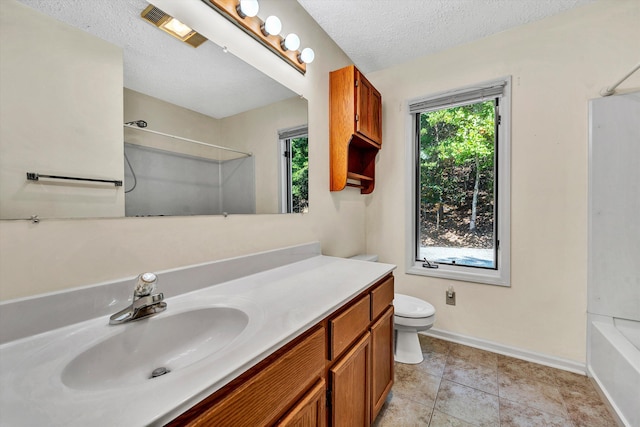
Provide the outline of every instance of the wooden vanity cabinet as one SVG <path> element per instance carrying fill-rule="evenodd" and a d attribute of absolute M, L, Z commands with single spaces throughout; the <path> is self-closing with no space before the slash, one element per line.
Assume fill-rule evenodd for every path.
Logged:
<path fill-rule="evenodd" d="M 331 398 L 331 426 L 369 426 L 376 418 L 393 384 L 393 305 L 394 281 L 393 276 L 389 276 L 371 288 L 342 312 L 329 320 L 330 349 L 338 349 L 330 355 L 330 359 L 335 361 L 329 369 L 329 383 Z M 356 331 L 355 325 L 359 325 L 359 331 L 351 333 L 352 338 L 348 346 L 344 346 L 345 330 Z M 364 305 L 368 311 L 367 321 L 363 324 L 360 313 Z M 339 349 L 346 349 L 341 354 Z"/>
<path fill-rule="evenodd" d="M 330 73 L 330 191 L 341 191 L 347 186 L 360 188 L 362 194 L 367 194 L 373 191 L 375 184 L 375 158 L 382 144 L 382 100 L 381 95 L 356 67 L 352 65 Z"/>
<path fill-rule="evenodd" d="M 246 372 L 169 423 L 168 426 L 264 427 L 271 426 L 285 427 L 370 426 L 377 415 L 393 384 L 393 276 L 389 275 L 357 296 L 351 301 L 292 342 L 286 345 Z"/>

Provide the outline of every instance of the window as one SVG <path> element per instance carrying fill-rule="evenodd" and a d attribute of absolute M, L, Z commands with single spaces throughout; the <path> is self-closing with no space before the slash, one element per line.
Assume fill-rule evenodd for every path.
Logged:
<path fill-rule="evenodd" d="M 281 162 L 281 212 L 286 213 L 299 213 L 308 212 L 309 201 L 308 192 L 308 131 L 306 126 L 279 131 Z"/>
<path fill-rule="evenodd" d="M 415 100 L 408 103 L 412 126 L 410 170 L 410 219 L 411 229 L 407 240 L 410 244 L 407 273 L 509 286 L 509 217 L 510 205 L 509 172 L 510 149 L 509 132 L 510 78 L 500 80 Z"/>

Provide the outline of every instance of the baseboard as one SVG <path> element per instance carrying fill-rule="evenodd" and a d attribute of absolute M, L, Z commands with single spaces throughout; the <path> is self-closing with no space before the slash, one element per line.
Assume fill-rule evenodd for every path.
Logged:
<path fill-rule="evenodd" d="M 485 350 L 504 355 L 551 367 L 587 376 L 586 365 L 570 360 L 504 345 L 489 341 L 433 328 L 420 333 L 425 335 L 460 344 Z"/>

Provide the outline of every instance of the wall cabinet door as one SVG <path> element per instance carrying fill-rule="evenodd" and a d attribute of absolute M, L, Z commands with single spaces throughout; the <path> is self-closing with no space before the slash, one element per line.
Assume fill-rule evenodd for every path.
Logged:
<path fill-rule="evenodd" d="M 357 117 L 356 128 L 357 132 L 377 143 L 381 145 L 382 141 L 382 107 L 381 94 L 375 89 L 372 84 L 357 71 L 358 84 L 356 97 L 357 101 L 356 113 Z"/>
<path fill-rule="evenodd" d="M 371 391 L 372 406 L 371 413 L 371 423 L 375 419 L 384 403 L 387 396 L 393 384 L 394 372 L 393 337 L 394 330 L 393 315 L 393 306 L 390 306 L 382 316 L 371 326 L 371 362 L 372 368 Z"/>
<path fill-rule="evenodd" d="M 309 391 L 301 399 L 291 410 L 288 414 L 284 416 L 276 426 L 279 427 L 325 427 L 326 423 L 326 403 L 325 399 L 326 393 L 325 381 L 321 380 Z"/>
<path fill-rule="evenodd" d="M 370 359 L 371 343 L 370 334 L 367 332 L 329 371 L 332 390 L 331 401 L 331 427 L 354 427 L 369 426 L 371 413 L 370 408 L 370 384 L 371 372 Z"/>

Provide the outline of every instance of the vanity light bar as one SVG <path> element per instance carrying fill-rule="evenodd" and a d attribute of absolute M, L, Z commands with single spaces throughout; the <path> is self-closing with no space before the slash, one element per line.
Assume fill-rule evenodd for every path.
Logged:
<path fill-rule="evenodd" d="M 262 44 L 274 53 L 279 56 L 301 73 L 306 74 L 306 64 L 299 59 L 300 52 L 296 49 L 290 50 L 283 46 L 284 39 L 279 35 L 272 35 L 263 30 L 264 22 L 257 16 L 249 16 L 238 12 L 239 4 L 238 0 L 201 0 Z"/>

